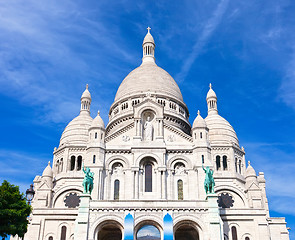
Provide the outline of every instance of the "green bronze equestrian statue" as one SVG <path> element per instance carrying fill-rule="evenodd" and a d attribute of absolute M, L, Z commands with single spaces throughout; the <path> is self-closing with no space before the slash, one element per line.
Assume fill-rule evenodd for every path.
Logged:
<path fill-rule="evenodd" d="M 202 167 L 204 171 L 206 174 L 204 183 L 204 187 L 206 192 L 206 194 L 214 193 L 214 189 L 215 183 L 213 176 L 213 170 L 210 169 L 208 165 L 205 169 L 203 165 L 202 166 Z"/>
<path fill-rule="evenodd" d="M 87 193 L 91 194 L 91 193 L 93 189 L 93 185 L 94 173 L 90 171 L 90 168 L 88 167 L 84 168 L 84 162 L 82 167 L 84 174 L 85 172 L 85 176 L 83 182 L 84 192 L 82 193 Z"/>

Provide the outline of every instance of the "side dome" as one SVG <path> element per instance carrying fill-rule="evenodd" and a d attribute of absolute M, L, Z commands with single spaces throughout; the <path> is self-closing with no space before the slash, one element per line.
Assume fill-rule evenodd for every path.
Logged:
<path fill-rule="evenodd" d="M 250 164 L 250 162 L 248 162 L 248 167 L 247 167 L 245 176 L 246 178 L 251 177 L 257 177 L 256 173 L 254 169 Z"/>
<path fill-rule="evenodd" d="M 183 102 L 183 98 L 180 90 L 177 84 L 170 74 L 163 69 L 159 67 L 154 63 L 145 63 L 140 66 L 129 73 L 125 79 L 124 79 L 119 87 L 115 97 L 115 102 L 121 99 L 147 92 L 155 93 L 158 95 L 162 95 L 172 97 L 181 102 Z"/>
<path fill-rule="evenodd" d="M 206 122 L 205 121 L 201 115 L 200 116 L 200 112 L 198 109 L 198 114 L 193 123 L 193 125 L 192 129 L 197 128 L 207 128 Z"/>
<path fill-rule="evenodd" d="M 93 120 L 91 124 L 90 129 L 93 128 L 105 128 L 105 125 L 103 120 L 100 116 L 100 113 L 99 110 L 97 115 Z"/>
<path fill-rule="evenodd" d="M 217 114 L 209 114 L 205 119 L 207 126 L 209 130 L 209 138 L 212 143 L 216 142 L 220 143 L 225 142 L 230 143 L 234 143 L 239 146 L 239 142 L 236 133 L 233 128 L 228 121 L 224 119 L 224 118 Z"/>
<path fill-rule="evenodd" d="M 48 165 L 44 170 L 42 174 L 42 177 L 51 177 L 52 178 L 53 177 L 53 173 L 52 169 L 50 165 L 50 161 L 49 160 Z"/>
<path fill-rule="evenodd" d="M 91 125 L 93 120 L 91 116 L 90 115 L 82 114 L 73 119 L 66 127 L 63 132 L 60 141 L 60 146 L 64 144 L 81 145 L 86 145 L 88 140 L 88 129 L 89 129 Z"/>

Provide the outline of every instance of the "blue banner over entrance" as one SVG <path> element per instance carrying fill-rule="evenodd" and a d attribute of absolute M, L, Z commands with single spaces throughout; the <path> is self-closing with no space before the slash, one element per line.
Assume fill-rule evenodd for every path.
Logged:
<path fill-rule="evenodd" d="M 164 240 L 173 240 L 173 220 L 170 214 L 168 213 L 164 216 L 163 220 L 164 224 Z"/>
<path fill-rule="evenodd" d="M 129 213 L 125 216 L 124 223 L 124 240 L 133 240 L 133 238 L 134 232 L 133 234 L 134 228 L 134 220 L 133 216 Z"/>

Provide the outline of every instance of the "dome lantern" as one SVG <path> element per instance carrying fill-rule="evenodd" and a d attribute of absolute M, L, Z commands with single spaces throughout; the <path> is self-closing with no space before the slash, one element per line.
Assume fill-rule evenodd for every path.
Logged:
<path fill-rule="evenodd" d="M 147 28 L 148 32 L 145 37 L 143 43 L 142 48 L 143 46 L 143 53 L 142 64 L 149 63 L 155 63 L 154 53 L 155 51 L 155 45 L 153 37 L 150 33 L 151 28 L 149 27 Z"/>
<path fill-rule="evenodd" d="M 91 97 L 91 95 L 88 89 L 88 84 L 86 84 L 86 88 L 81 97 L 81 107 L 80 111 L 81 115 L 83 113 L 90 114 Z"/>
<path fill-rule="evenodd" d="M 215 93 L 212 88 L 212 84 L 210 82 L 209 87 L 210 88 L 207 94 L 206 101 L 207 99 L 208 113 L 208 114 L 211 113 L 218 113 L 217 106 L 217 97 Z"/>

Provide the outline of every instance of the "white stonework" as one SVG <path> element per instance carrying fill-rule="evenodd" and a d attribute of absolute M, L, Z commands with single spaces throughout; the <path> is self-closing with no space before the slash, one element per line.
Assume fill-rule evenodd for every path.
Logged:
<path fill-rule="evenodd" d="M 128 75 L 121 84 L 109 112 L 109 122 L 106 127 L 99 114 L 93 120 L 90 115 L 91 96 L 87 87 L 81 98 L 81 113 L 69 123 L 62 134 L 59 147 L 53 151 L 53 164 L 46 167 L 42 175 L 34 178 L 34 188 L 36 192 L 32 203 L 33 210 L 25 240 L 63 240 L 68 239 L 83 240 L 105 240 L 130 239 L 124 231 L 125 218 L 129 212 L 134 225 L 133 234 L 137 240 L 137 231 L 146 224 L 153 225 L 160 231 L 161 239 L 172 239 L 165 235 L 163 217 L 167 213 L 173 218 L 173 238 L 177 240 L 221 240 L 226 239 L 237 240 L 288 240 L 289 236 L 284 218 L 273 218 L 269 216 L 268 201 L 266 195 L 264 174 L 260 171 L 258 177 L 250 162 L 246 168 L 244 149 L 240 145 L 233 127 L 222 117 L 218 114 L 217 97 L 211 85 L 207 95 L 208 115 L 204 120 L 199 113 L 192 126 L 189 122 L 189 112 L 176 82 L 166 71 L 156 65 L 154 56 L 155 46 L 154 40 L 149 31 L 143 41 L 143 55 L 142 64 Z M 84 177 L 82 163 L 94 173 L 94 189 L 91 196 L 83 194 L 82 182 Z M 201 165 L 208 166 L 214 170 L 215 194 L 206 195 L 204 188 L 205 174 Z M 70 199 L 70 195 L 80 196 L 80 206 L 69 208 L 64 199 Z M 224 206 L 217 202 L 218 197 L 226 201 Z"/>

